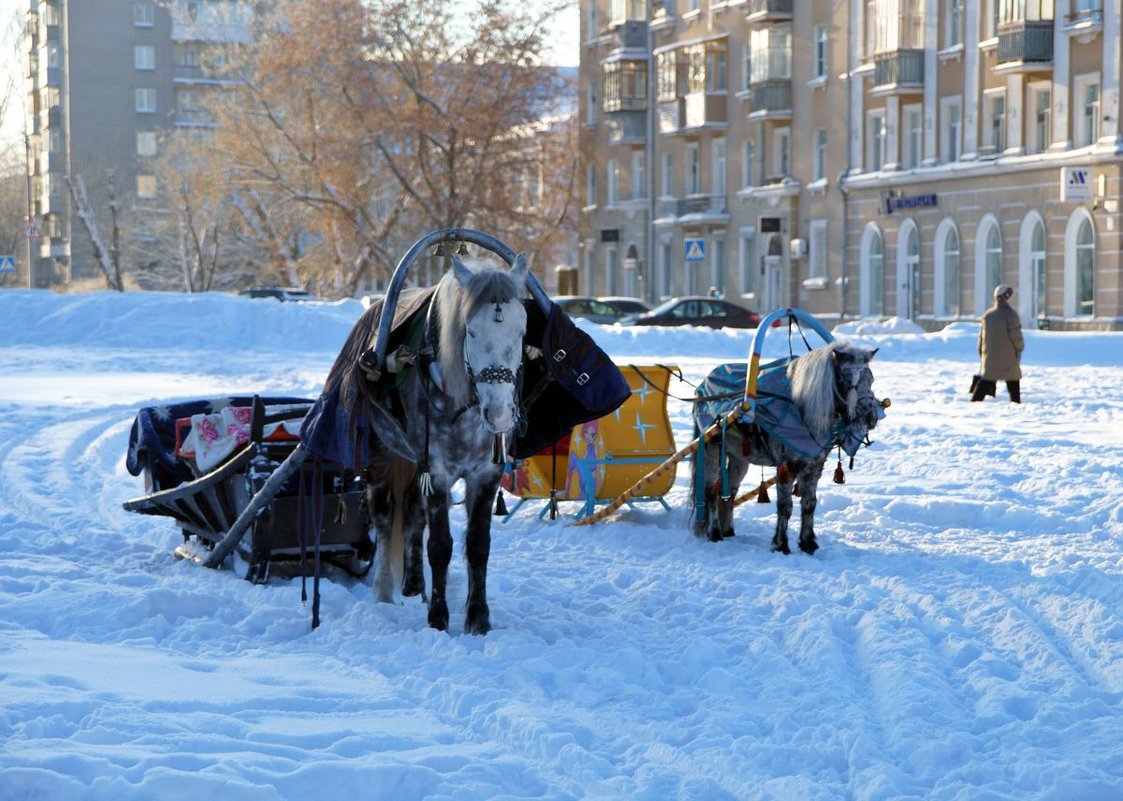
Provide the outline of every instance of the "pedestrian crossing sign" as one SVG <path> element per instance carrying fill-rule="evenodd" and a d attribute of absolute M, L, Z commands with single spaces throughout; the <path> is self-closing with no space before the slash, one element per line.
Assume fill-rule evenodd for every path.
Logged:
<path fill-rule="evenodd" d="M 684 240 L 685 256 L 685 262 L 698 262 L 705 261 L 705 243 L 703 239 L 697 238 L 688 238 Z"/>
<path fill-rule="evenodd" d="M 10 255 L 0 255 L 0 274 L 7 273 L 12 273 L 16 272 L 15 256 Z"/>

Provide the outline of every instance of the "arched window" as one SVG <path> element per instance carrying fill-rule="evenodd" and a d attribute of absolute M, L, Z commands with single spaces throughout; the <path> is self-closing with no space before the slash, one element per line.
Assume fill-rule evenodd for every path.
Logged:
<path fill-rule="evenodd" d="M 1047 289 L 1045 257 L 1045 232 L 1044 225 L 1038 220 L 1031 233 L 1030 260 L 1033 288 L 1033 318 L 1038 319 L 1043 318 L 1046 314 L 1046 293 Z"/>
<path fill-rule="evenodd" d="M 1077 231 L 1075 247 L 1076 253 L 1076 314 L 1092 316 L 1094 309 L 1094 276 L 1095 246 L 1091 220 L 1083 219 Z"/>
<path fill-rule="evenodd" d="M 974 311 L 975 315 L 981 315 L 992 302 L 994 288 L 1002 282 L 1002 236 L 998 221 L 993 215 L 987 214 L 980 222 L 977 230 L 974 253 L 975 259 L 975 275 L 974 286 L 975 290 Z"/>
<path fill-rule="evenodd" d="M 919 232 L 914 221 L 906 219 L 899 230 L 897 256 L 897 290 L 896 313 L 901 318 L 912 319 L 916 317 L 919 304 L 919 273 L 920 251 Z"/>
<path fill-rule="evenodd" d="M 1065 234 L 1064 293 L 1064 314 L 1069 317 L 1094 315 L 1095 249 L 1095 234 L 1092 217 L 1085 209 L 1080 208 L 1074 211 L 1067 224 Z"/>
<path fill-rule="evenodd" d="M 992 225 L 989 230 L 987 235 L 985 257 L 986 281 L 986 289 L 992 290 L 1002 282 L 1002 246 L 1000 233 L 997 225 Z"/>
<path fill-rule="evenodd" d="M 952 226 L 947 229 L 942 240 L 942 258 L 941 263 L 943 275 L 943 314 L 950 316 L 959 316 L 961 312 L 960 244 L 958 231 Z"/>
<path fill-rule="evenodd" d="M 861 316 L 882 316 L 884 312 L 884 242 L 881 231 L 872 223 L 863 234 L 862 245 Z"/>

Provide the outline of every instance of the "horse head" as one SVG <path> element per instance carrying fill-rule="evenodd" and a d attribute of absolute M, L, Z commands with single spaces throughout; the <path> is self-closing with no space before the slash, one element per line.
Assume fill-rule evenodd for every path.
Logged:
<path fill-rule="evenodd" d="M 873 374 L 869 364 L 878 350 L 852 344 L 844 344 L 834 349 L 836 396 L 839 406 L 839 414 L 848 427 L 864 428 L 866 431 L 874 429 L 881 415 L 882 404 L 872 392 Z"/>
<path fill-rule="evenodd" d="M 445 391 L 460 403 L 478 402 L 482 426 L 488 433 L 501 434 L 509 432 L 518 420 L 519 404 L 516 379 L 522 364 L 523 344 L 527 321 L 522 299 L 525 293 L 528 269 L 524 255 L 519 253 L 509 271 L 487 266 L 471 267 L 454 256 L 449 292 L 438 292 L 438 300 L 442 305 L 440 362 Z M 447 315 L 454 310 L 458 316 L 451 321 Z"/>

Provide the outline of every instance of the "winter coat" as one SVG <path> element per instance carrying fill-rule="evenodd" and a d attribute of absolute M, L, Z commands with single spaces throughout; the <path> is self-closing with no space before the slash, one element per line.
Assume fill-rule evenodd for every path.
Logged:
<path fill-rule="evenodd" d="M 1019 381 L 1021 377 L 1020 358 L 1024 345 L 1018 313 L 1006 303 L 999 300 L 983 314 L 981 321 L 978 343 L 978 351 L 981 358 L 980 374 L 983 379 L 991 381 Z"/>

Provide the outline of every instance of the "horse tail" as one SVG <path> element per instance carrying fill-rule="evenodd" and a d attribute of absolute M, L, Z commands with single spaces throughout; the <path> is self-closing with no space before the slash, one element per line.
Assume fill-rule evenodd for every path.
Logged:
<path fill-rule="evenodd" d="M 406 491 L 415 477 L 416 469 L 412 463 L 400 458 L 393 458 L 390 467 L 391 516 L 387 558 L 389 559 L 396 586 L 401 587 L 404 574 L 404 525 L 406 502 Z"/>
<path fill-rule="evenodd" d="M 788 376 L 791 383 L 792 398 L 799 410 L 808 429 L 818 438 L 824 438 L 830 431 L 834 415 L 834 355 L 836 350 L 846 347 L 846 342 L 836 339 L 827 345 L 809 352 L 792 361 L 788 367 Z"/>

